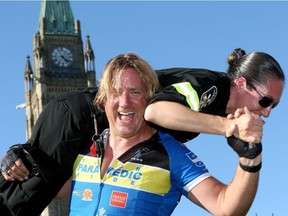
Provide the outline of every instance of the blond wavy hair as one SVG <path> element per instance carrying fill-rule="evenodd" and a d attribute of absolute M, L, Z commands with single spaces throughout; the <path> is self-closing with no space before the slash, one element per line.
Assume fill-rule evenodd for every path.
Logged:
<path fill-rule="evenodd" d="M 160 87 L 159 83 L 158 78 L 155 72 L 148 62 L 147 62 L 136 54 L 132 53 L 126 54 L 121 54 L 109 60 L 105 66 L 101 77 L 99 86 L 97 94 L 94 100 L 94 105 L 98 107 L 103 110 L 103 105 L 109 94 L 115 91 L 115 83 L 117 79 L 121 76 L 123 69 L 128 68 L 133 68 L 138 74 L 144 85 L 146 93 L 146 98 L 148 102 Z"/>

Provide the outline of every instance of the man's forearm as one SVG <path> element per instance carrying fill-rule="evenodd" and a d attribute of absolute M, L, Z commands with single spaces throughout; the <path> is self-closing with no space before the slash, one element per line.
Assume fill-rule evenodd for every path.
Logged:
<path fill-rule="evenodd" d="M 255 172 L 249 172 L 244 170 L 238 165 L 234 178 L 230 184 L 229 184 L 225 190 L 223 190 L 220 196 L 223 201 L 223 206 L 225 206 L 225 212 L 229 215 L 246 215 L 250 208 L 256 195 L 257 190 L 259 181 L 259 170 Z M 239 158 L 239 163 L 248 167 L 257 167 L 261 162 L 261 154 L 254 159 Z"/>

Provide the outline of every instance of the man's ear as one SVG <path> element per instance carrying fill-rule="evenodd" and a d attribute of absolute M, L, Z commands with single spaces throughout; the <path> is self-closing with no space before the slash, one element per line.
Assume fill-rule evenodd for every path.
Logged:
<path fill-rule="evenodd" d="M 240 77 L 234 80 L 234 82 L 236 87 L 236 91 L 239 92 L 240 92 L 244 89 L 246 89 L 247 85 L 247 83 L 246 78 L 242 77 Z"/>

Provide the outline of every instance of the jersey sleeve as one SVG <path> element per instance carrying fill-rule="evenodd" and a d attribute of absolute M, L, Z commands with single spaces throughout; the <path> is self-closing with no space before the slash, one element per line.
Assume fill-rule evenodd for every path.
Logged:
<path fill-rule="evenodd" d="M 162 139 L 161 140 L 165 147 L 168 153 L 170 161 L 171 184 L 174 186 L 171 190 L 175 189 L 179 191 L 184 195 L 187 196 L 188 192 L 192 190 L 194 187 L 207 178 L 211 176 L 211 175 L 206 167 L 199 157 L 191 151 L 184 145 L 182 145 L 174 139 L 168 134 L 163 133 L 160 131 L 159 133 Z"/>

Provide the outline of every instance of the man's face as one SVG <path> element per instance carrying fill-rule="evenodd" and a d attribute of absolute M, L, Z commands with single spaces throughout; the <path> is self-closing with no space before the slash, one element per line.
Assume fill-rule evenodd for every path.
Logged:
<path fill-rule="evenodd" d="M 109 94 L 107 99 L 104 104 L 106 114 L 109 121 L 109 126 L 111 131 L 117 135 L 124 138 L 128 138 L 132 136 L 141 134 L 145 126 L 147 126 L 143 118 L 145 109 L 147 105 L 146 92 L 143 84 L 138 75 L 132 67 L 123 69 L 121 77 L 115 81 L 114 88 L 115 91 Z"/>

